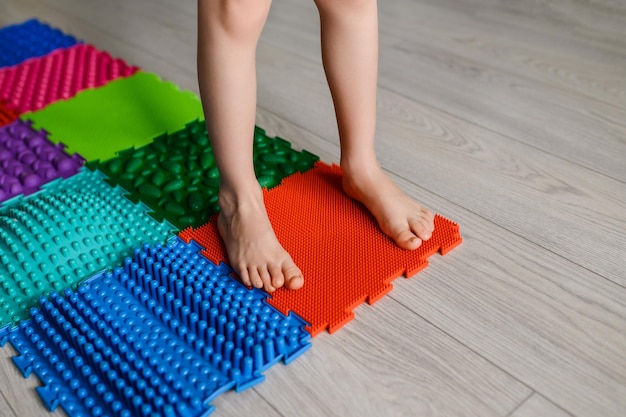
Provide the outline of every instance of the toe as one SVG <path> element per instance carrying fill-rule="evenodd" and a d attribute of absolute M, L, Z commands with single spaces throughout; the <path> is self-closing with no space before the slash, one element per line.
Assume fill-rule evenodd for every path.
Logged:
<path fill-rule="evenodd" d="M 272 284 L 272 279 L 270 273 L 267 268 L 268 267 L 259 267 L 258 269 L 259 275 L 263 283 L 263 287 L 265 291 L 270 293 L 275 291 L 275 289 L 273 285 Z"/>
<path fill-rule="evenodd" d="M 432 233 L 434 230 L 434 221 L 435 215 L 432 211 L 428 210 L 430 209 L 422 208 L 422 216 L 426 221 L 428 225 L 428 230 Z"/>
<path fill-rule="evenodd" d="M 391 235 L 394 240 L 399 247 L 410 250 L 414 250 L 420 247 L 422 243 L 422 239 L 421 239 L 413 233 L 411 231 L 408 227 L 402 229 L 398 232 Z"/>
<path fill-rule="evenodd" d="M 263 282 L 256 267 L 249 267 L 248 270 L 248 274 L 250 278 L 250 281 L 253 287 L 258 288 L 262 288 L 263 286 Z"/>
<path fill-rule="evenodd" d="M 429 223 L 427 219 L 423 217 L 411 217 L 408 221 L 411 232 L 422 240 L 426 240 L 430 239 L 432 235 L 432 231 Z"/>
<path fill-rule="evenodd" d="M 283 267 L 283 274 L 285 278 L 285 285 L 288 289 L 292 290 L 296 290 L 300 288 L 304 285 L 304 280 L 303 275 L 299 268 L 293 264 L 289 266 Z"/>
<path fill-rule="evenodd" d="M 284 284 L 285 281 L 284 276 L 282 270 L 279 265 L 275 264 L 271 264 L 268 266 L 268 270 L 271 276 L 271 282 L 274 288 L 281 288 Z"/>
<path fill-rule="evenodd" d="M 239 271 L 238 274 L 243 285 L 248 286 L 248 287 L 252 286 L 248 272 L 247 268 L 244 266 L 245 267 L 235 268 Z"/>

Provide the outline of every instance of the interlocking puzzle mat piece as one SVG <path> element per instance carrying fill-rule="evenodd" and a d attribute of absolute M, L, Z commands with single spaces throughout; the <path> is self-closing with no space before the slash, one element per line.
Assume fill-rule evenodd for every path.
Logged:
<path fill-rule="evenodd" d="M 19 115 L 18 115 L 17 111 L 11 108 L 0 98 L 0 127 L 4 126 L 13 122 L 17 119 Z"/>
<path fill-rule="evenodd" d="M 217 266 L 198 254 L 199 247 L 174 239 L 167 244 L 135 250 L 133 259 L 127 258 L 123 266 L 83 283 L 76 292 L 65 290 L 65 299 L 54 292 L 49 299 L 41 299 L 41 308 L 30 311 L 33 319 L 10 331 L 4 330 L 0 343 L 10 341 L 19 353 L 13 361 L 26 377 L 33 371 L 45 385 L 36 390 L 50 411 L 61 405 L 70 417 L 81 415 L 192 416 L 207 415 L 214 409 L 209 404 L 217 395 L 234 386 L 240 390 L 263 380 L 262 371 L 280 360 L 290 362 L 310 347 L 310 335 L 303 329 L 305 322 L 295 317 L 282 315 L 264 301 L 264 294 L 244 287 L 230 277 L 231 270 L 224 264 Z"/>
<path fill-rule="evenodd" d="M 101 86 L 113 80 L 131 75 L 138 71 L 137 66 L 130 66 L 121 59 L 114 59 L 107 52 L 101 51 L 90 45 L 79 44 L 68 48 L 58 50 L 42 57 L 32 59 L 18 65 L 0 70 L 0 99 L 4 99 L 10 107 L 17 110 L 20 114 L 30 111 L 38 110 L 53 102 L 73 97 L 80 91 Z"/>
<path fill-rule="evenodd" d="M 55 49 L 68 47 L 76 44 L 77 40 L 73 36 L 67 35 L 59 30 L 52 27 L 35 19 L 31 19 L 22 23 L 8 26 L 0 29 L 0 67 L 10 66 L 18 64 L 30 58 L 42 56 L 47 54 Z"/>
<path fill-rule="evenodd" d="M 193 93 L 180 91 L 172 82 L 164 82 L 154 74 L 140 71 L 129 77 L 118 79 L 96 89 L 84 90 L 71 99 L 54 103 L 36 112 L 24 114 L 22 117 L 33 121 L 36 128 L 43 128 L 48 131 L 53 142 L 62 142 L 66 144 L 68 153 L 78 152 L 89 161 L 111 159 L 119 151 L 127 148 L 143 146 L 164 132 L 172 132 L 182 129 L 190 121 L 203 118 L 201 102 Z"/>
<path fill-rule="evenodd" d="M 14 323 L 28 316 L 28 309 L 34 306 L 39 297 L 53 291 L 61 291 L 68 287 L 75 287 L 79 281 L 107 268 L 117 265 L 132 252 L 132 248 L 144 242 L 165 241 L 173 233 L 173 226 L 166 222 L 159 223 L 146 214 L 146 207 L 134 204 L 124 197 L 124 191 L 119 188 L 112 188 L 103 181 L 102 174 L 85 170 L 65 180 L 57 180 L 43 186 L 42 190 L 28 197 L 19 196 L 5 202 L 0 209 L 0 304 L 0 326 L 10 323 Z"/>
<path fill-rule="evenodd" d="M 38 190 L 40 186 L 58 178 L 67 178 L 77 173 L 85 161 L 78 153 L 70 156 L 65 153 L 63 144 L 54 145 L 47 140 L 47 133 L 43 131 L 35 131 L 29 122 L 18 120 L 12 124 L 0 128 L 0 203 L 19 194 L 28 195 Z"/>
<path fill-rule="evenodd" d="M 121 152 L 119 156 L 104 163 L 91 164 L 104 172 L 109 178 L 108 182 L 113 185 L 120 185 L 131 193 L 129 197 L 133 202 L 142 201 L 154 210 L 153 216 L 158 220 L 166 219 L 181 229 L 190 226 L 198 226 L 204 223 L 219 210 L 217 203 L 219 183 L 219 174 L 208 138 L 206 126 L 203 121 L 194 121 L 178 132 L 163 135 L 154 139 L 153 143 L 137 149 L 134 148 Z M 292 149 L 290 143 L 282 139 L 268 137 L 262 129 L 256 128 L 254 136 L 254 162 L 256 174 L 262 186 L 269 187 L 275 186 L 286 176 L 298 171 L 302 172 L 312 168 L 318 157 L 306 151 L 298 152 Z"/>
<path fill-rule="evenodd" d="M 371 305 L 392 289 L 390 281 L 402 275 L 410 277 L 428 265 L 427 258 L 438 251 L 443 255 L 461 243 L 458 225 L 438 215 L 435 219 L 435 230 L 431 238 L 414 251 L 400 249 L 380 231 L 374 218 L 362 205 L 347 197 L 341 188 L 341 168 L 318 162 L 313 169 L 303 174 L 295 173 L 264 195 L 268 214 L 278 239 L 301 269 L 305 277 L 304 287 L 296 291 L 280 289 L 273 293 L 268 302 L 284 314 L 292 311 L 311 324 L 307 329 L 315 336 L 326 328 L 332 333 L 354 317 L 352 310 L 367 299 Z M 206 249 L 202 253 L 215 263 L 227 258 L 213 218 L 211 222 L 197 229 L 186 229 L 178 235 L 186 241 L 194 240 Z"/>

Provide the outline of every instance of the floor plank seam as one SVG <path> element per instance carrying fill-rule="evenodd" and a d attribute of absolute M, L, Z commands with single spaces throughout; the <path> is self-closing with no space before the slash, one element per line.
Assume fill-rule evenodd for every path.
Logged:
<path fill-rule="evenodd" d="M 265 403 L 267 403 L 270 408 L 275 412 L 277 417 L 279 416 L 282 417 L 287 417 L 276 408 L 273 403 L 266 398 L 261 392 L 259 392 L 258 388 L 254 387 L 253 386 L 253 391 L 261 398 L 262 398 Z"/>
<path fill-rule="evenodd" d="M 530 397 L 535 390 L 535 389 L 522 380 L 515 376 L 513 374 L 487 358 L 467 344 L 463 340 L 459 339 L 437 325 L 427 318 L 418 313 L 402 302 L 395 298 L 393 292 L 390 292 L 387 296 L 401 306 L 418 317 L 423 321 L 451 339 L 488 363 L 495 367 L 508 376 L 531 391 Z M 524 401 L 528 399 L 527 397 Z"/>
<path fill-rule="evenodd" d="M 432 49 L 434 51 L 442 51 L 458 61 L 478 67 L 482 65 L 482 68 L 523 81 L 539 84 L 539 87 L 545 86 L 561 92 L 562 93 L 572 94 L 598 103 L 612 107 L 618 110 L 624 110 L 621 106 L 609 101 L 572 89 L 567 89 L 563 86 L 559 86 L 555 84 L 550 84 L 546 81 L 537 78 L 533 78 L 512 72 L 509 70 L 485 64 L 480 61 L 475 61 L 453 52 L 447 50 L 432 48 L 427 44 L 421 43 L 418 41 L 412 41 L 421 46 Z M 398 39 L 405 42 L 407 39 L 401 38 L 390 32 L 386 32 L 388 36 Z M 381 29 L 381 33 L 385 33 L 385 31 Z"/>
<path fill-rule="evenodd" d="M 525 404 L 535 395 L 536 395 L 536 391 L 532 390 L 529 395 L 525 398 L 510 411 L 503 417 L 510 417 L 519 409 Z"/>
<path fill-rule="evenodd" d="M 550 32 L 542 31 L 543 36 L 554 36 L 565 40 L 572 36 L 576 36 L 576 40 L 585 42 L 591 47 L 599 47 L 610 48 L 610 52 L 615 53 L 619 53 L 621 57 L 626 58 L 626 52 L 619 48 L 616 50 L 613 44 L 604 39 L 597 39 L 596 37 L 582 36 L 578 30 L 574 30 L 570 33 Z M 551 27 L 555 26 L 561 28 L 576 26 L 576 22 L 554 19 L 554 16 L 549 16 L 541 15 L 546 19 L 544 23 L 548 23 Z M 498 6 L 499 12 L 509 15 L 517 13 L 530 20 L 537 19 L 537 13 L 533 14 L 518 10 L 512 10 L 508 8 Z M 482 12 L 486 7 L 481 5 L 481 9 L 472 9 L 476 11 L 472 17 L 487 25 L 493 24 L 494 17 L 485 16 Z M 428 4 L 439 8 L 443 5 L 444 7 L 449 8 L 449 4 L 447 4 L 425 0 Z M 524 30 L 528 30 L 529 28 L 519 24 L 517 20 L 513 20 L 508 23 Z M 580 30 L 580 27 L 575 28 Z"/>
<path fill-rule="evenodd" d="M 626 181 L 611 176 L 605 173 L 600 172 L 592 168 L 575 161 L 565 158 L 561 155 L 553 153 L 548 150 L 544 149 L 532 144 L 516 138 L 505 133 L 497 131 L 490 127 L 482 125 L 470 120 L 433 105 L 411 97 L 393 89 L 385 86 L 380 86 L 379 88 L 402 98 L 432 109 L 453 118 L 486 131 L 493 133 L 504 138 L 508 139 L 542 153 L 551 156 L 560 160 L 574 165 L 621 183 L 626 185 Z"/>
<path fill-rule="evenodd" d="M 6 397 L 2 391 L 0 391 L 0 394 L 4 400 L 4 401 L 9 407 L 14 416 L 16 416 L 18 415 L 14 408 L 13 407 L 11 403 Z"/>

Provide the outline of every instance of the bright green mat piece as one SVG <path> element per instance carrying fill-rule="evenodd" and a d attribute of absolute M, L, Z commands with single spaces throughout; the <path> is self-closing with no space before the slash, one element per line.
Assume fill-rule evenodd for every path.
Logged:
<path fill-rule="evenodd" d="M 67 145 L 67 153 L 80 153 L 87 161 L 106 160 L 115 157 L 118 151 L 147 144 L 156 136 L 161 135 L 164 131 L 171 132 L 177 131 L 185 127 L 186 123 L 196 119 L 203 119 L 202 105 L 198 97 L 190 92 L 182 92 L 174 83 L 162 81 L 157 75 L 146 72 L 139 72 L 130 77 L 116 80 L 100 88 L 83 91 L 71 99 L 54 103 L 39 111 L 25 114 L 21 118 L 32 120 L 37 130 L 42 128 L 50 133 L 50 140 L 56 143 L 62 142 Z"/>

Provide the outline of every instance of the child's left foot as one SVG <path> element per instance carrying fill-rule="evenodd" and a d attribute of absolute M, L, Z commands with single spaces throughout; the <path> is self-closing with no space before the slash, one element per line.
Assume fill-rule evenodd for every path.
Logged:
<path fill-rule="evenodd" d="M 384 171 L 378 166 L 374 169 L 370 166 L 366 172 L 362 170 L 355 174 L 344 170 L 342 179 L 344 192 L 349 196 L 363 203 L 376 219 L 383 232 L 395 241 L 399 247 L 412 250 L 416 249 L 426 240 L 430 238 L 434 229 L 434 213 L 419 204 L 397 187 Z"/>

